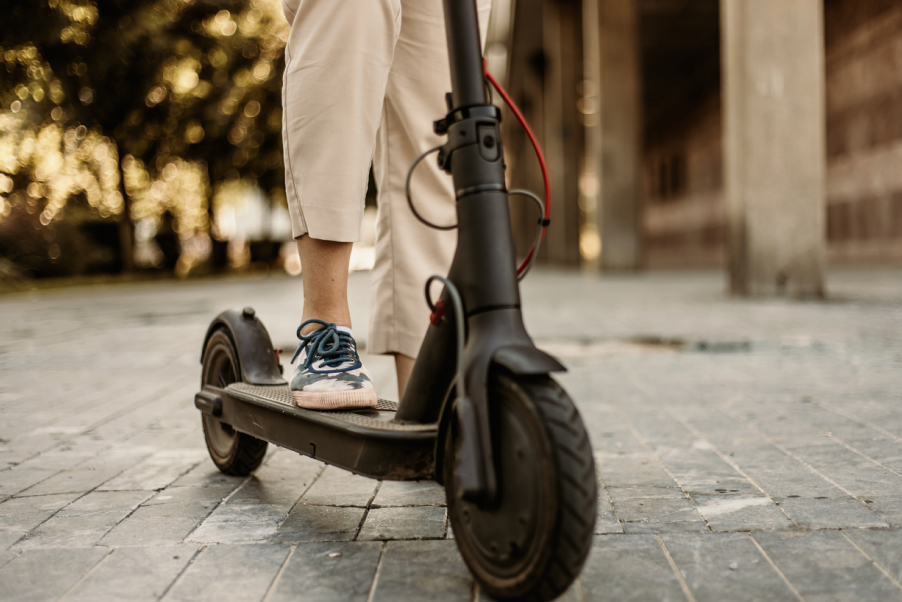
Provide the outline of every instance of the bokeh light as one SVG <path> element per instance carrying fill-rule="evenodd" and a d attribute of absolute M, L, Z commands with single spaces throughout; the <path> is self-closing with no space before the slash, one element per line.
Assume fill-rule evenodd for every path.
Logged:
<path fill-rule="evenodd" d="M 37 0 L 32 8 L 42 13 L 39 21 L 28 11 L 12 11 L 0 54 L 0 252 L 33 244 L 43 247 L 35 252 L 51 262 L 25 261 L 20 267 L 29 276 L 60 275 L 58 265 L 77 266 L 66 259 L 80 251 L 59 232 L 111 232 L 118 228 L 121 244 L 110 247 L 122 256 L 117 264 L 127 268 L 138 244 L 170 216 L 185 258 L 175 271 L 185 274 L 203 259 L 220 235 L 214 226 L 219 202 L 213 199 L 214 183 L 225 195 L 224 208 L 240 202 L 233 191 L 261 190 L 270 204 L 284 204 L 280 132 L 281 108 L 279 72 L 289 29 L 278 0 L 227 0 L 211 5 L 191 0 L 141 0 L 121 5 L 83 0 Z M 77 238 L 88 245 L 90 236 L 81 236 Z"/>

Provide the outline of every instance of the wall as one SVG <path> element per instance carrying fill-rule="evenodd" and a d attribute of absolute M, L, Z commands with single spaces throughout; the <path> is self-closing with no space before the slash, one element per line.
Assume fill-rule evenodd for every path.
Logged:
<path fill-rule="evenodd" d="M 653 267 L 722 266 L 725 260 L 725 219 L 723 195 L 721 110 L 719 91 L 715 90 L 684 122 L 675 124 L 665 133 L 655 133 L 647 140 L 643 161 L 643 185 L 645 208 L 643 221 L 646 239 L 646 266 Z"/>
<path fill-rule="evenodd" d="M 828 173 L 827 177 L 828 257 L 832 263 L 902 262 L 902 3 L 891 0 L 829 0 L 825 6 Z"/>
<path fill-rule="evenodd" d="M 826 182 L 828 257 L 830 264 L 902 263 L 902 3 L 895 0 L 829 0 L 825 1 L 827 178 Z M 647 133 L 643 157 L 644 223 L 647 267 L 724 266 L 725 262 L 720 91 L 715 86 L 704 101 L 681 118 Z"/>

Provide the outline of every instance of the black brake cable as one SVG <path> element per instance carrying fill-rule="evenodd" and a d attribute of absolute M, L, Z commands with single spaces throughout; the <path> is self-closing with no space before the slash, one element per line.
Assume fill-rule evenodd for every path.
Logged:
<path fill-rule="evenodd" d="M 411 190 L 410 186 L 413 173 L 420 162 L 432 153 L 440 150 L 444 145 L 440 145 L 424 152 L 417 158 L 409 169 L 406 181 L 406 196 L 409 207 L 416 218 L 425 225 L 433 229 L 446 231 L 455 229 L 459 226 L 457 224 L 446 226 L 437 225 L 430 222 L 420 215 L 417 211 L 413 203 L 411 195 Z"/>
<path fill-rule="evenodd" d="M 525 196 L 533 200 L 538 206 L 540 213 L 539 225 L 534 246 L 527 262 L 518 275 L 517 279 L 521 282 L 530 270 L 536 259 L 542 240 L 543 227 L 547 225 L 545 217 L 545 204 L 537 195 L 527 190 L 515 189 L 507 192 L 508 196 Z M 408 205 L 416 219 L 428 227 L 438 230 L 446 231 L 456 229 L 458 224 L 443 226 L 432 223 L 418 213 L 414 205 L 411 194 L 411 186 L 412 176 L 417 166 L 429 155 L 440 150 L 444 146 L 441 145 L 430 149 L 419 155 L 410 167 L 406 180 L 405 191 Z"/>
<path fill-rule="evenodd" d="M 533 200 L 538 205 L 540 217 L 538 221 L 538 226 L 532 254 L 529 256 L 529 260 L 517 276 L 518 281 L 522 281 L 528 273 L 536 260 L 542 240 L 543 227 L 545 224 L 545 206 L 543 202 L 537 195 L 530 191 L 520 189 L 508 190 L 508 196 L 525 196 Z"/>
<path fill-rule="evenodd" d="M 465 319 L 462 300 L 459 292 L 453 283 L 445 277 L 434 275 L 427 279 L 425 288 L 427 304 L 434 315 L 439 315 L 439 320 L 443 316 L 444 308 L 441 300 L 437 303 L 442 305 L 441 309 L 431 301 L 430 286 L 436 280 L 443 283 L 448 293 L 454 307 L 457 345 L 457 370 L 456 377 L 457 397 L 466 397 L 465 390 L 464 364 L 465 350 Z"/>

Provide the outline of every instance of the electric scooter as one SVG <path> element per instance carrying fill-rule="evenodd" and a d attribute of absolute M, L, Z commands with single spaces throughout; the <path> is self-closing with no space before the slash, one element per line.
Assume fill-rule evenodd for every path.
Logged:
<path fill-rule="evenodd" d="M 547 226 L 549 196 L 546 177 L 546 202 L 529 192 L 506 190 L 500 127 L 501 112 L 486 99 L 486 83 L 474 0 L 443 0 L 453 90 L 447 97 L 449 114 L 434 124 L 436 133 L 448 136 L 445 144 L 419 157 L 410 171 L 430 152 L 437 152 L 439 165 L 452 175 L 457 202 L 458 247 L 447 278 L 433 276 L 426 284 L 426 299 L 432 311 L 431 322 L 400 404 L 382 399 L 375 408 L 349 411 L 314 411 L 296 407 L 269 336 L 252 308 L 226 311 L 213 321 L 202 344 L 202 389 L 194 399 L 201 412 L 206 443 L 213 462 L 224 474 L 247 475 L 261 465 L 269 442 L 360 475 L 387 480 L 435 480 L 445 487 L 450 523 L 461 555 L 483 591 L 502 599 L 551 600 L 566 590 L 577 576 L 590 550 L 596 514 L 597 486 L 592 450 L 583 422 L 571 399 L 549 374 L 566 370 L 559 361 L 537 348 L 524 329 L 507 196 L 520 193 L 535 199 L 544 213 L 539 232 Z M 440 299 L 432 302 L 429 286 L 439 280 L 444 286 Z M 519 272 L 525 274 L 541 240 L 541 234 Z M 515 115 L 532 134 L 511 102 Z"/>

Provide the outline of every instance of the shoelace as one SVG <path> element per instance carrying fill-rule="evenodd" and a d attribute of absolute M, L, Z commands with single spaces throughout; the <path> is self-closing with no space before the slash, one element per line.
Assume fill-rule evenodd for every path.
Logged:
<path fill-rule="evenodd" d="M 362 364 L 356 351 L 354 339 L 349 333 L 339 330 L 336 324 L 316 319 L 311 319 L 304 322 L 298 327 L 297 335 L 301 343 L 292 358 L 292 365 L 305 347 L 308 351 L 303 368 L 314 373 L 337 372 L 344 372 L 360 368 Z M 322 326 L 306 336 L 301 334 L 302 329 L 310 324 L 319 324 Z M 313 361 L 321 361 L 328 370 L 317 370 L 312 367 Z M 350 366 L 338 369 L 338 367 L 347 362 L 351 362 Z"/>

